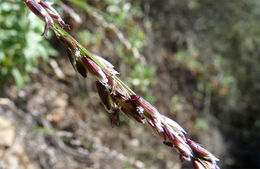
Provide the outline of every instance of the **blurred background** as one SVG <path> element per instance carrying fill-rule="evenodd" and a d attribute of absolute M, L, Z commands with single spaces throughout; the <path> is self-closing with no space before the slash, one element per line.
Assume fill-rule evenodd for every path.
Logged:
<path fill-rule="evenodd" d="M 221 160 L 219 164 L 221 168 L 260 168 L 260 63 L 260 0 L 217 1 L 205 0 L 66 0 L 56 0 L 53 6 L 72 27 L 69 32 L 90 51 L 99 55 L 111 62 L 120 73 L 120 78 L 140 95 L 156 106 L 161 113 L 177 121 L 188 133 L 187 137 L 194 139 L 209 150 Z M 171 169 L 192 168 L 188 162 L 181 163 L 176 152 L 163 145 L 161 140 L 146 127 L 128 119 L 125 115 L 121 114 L 121 124 L 113 128 L 96 92 L 94 80 L 90 78 L 84 79 L 74 71 L 67 57 L 66 50 L 50 30 L 47 39 L 41 36 L 45 24 L 32 14 L 20 0 L 1 0 L 0 5 L 0 162 L 0 168 L 13 169 L 55 169 L 74 168 L 120 169 L 124 168 Z"/>

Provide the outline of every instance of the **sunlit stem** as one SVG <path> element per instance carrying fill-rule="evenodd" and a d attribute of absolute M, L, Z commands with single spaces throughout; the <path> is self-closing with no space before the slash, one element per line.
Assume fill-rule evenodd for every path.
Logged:
<path fill-rule="evenodd" d="M 81 51 L 85 54 L 92 60 L 102 69 L 104 70 L 105 68 L 105 66 L 98 60 L 85 48 L 79 43 L 68 33 L 58 25 L 56 23 L 55 25 L 51 27 L 55 32 L 61 36 L 65 36 L 64 35 L 71 39 L 74 43 L 75 42 L 79 49 L 81 49 Z M 120 80 L 117 76 L 113 75 L 114 76 L 110 76 L 115 80 L 117 81 L 131 94 L 135 94 L 125 83 Z M 113 74 L 110 72 L 109 72 L 109 73 Z"/>

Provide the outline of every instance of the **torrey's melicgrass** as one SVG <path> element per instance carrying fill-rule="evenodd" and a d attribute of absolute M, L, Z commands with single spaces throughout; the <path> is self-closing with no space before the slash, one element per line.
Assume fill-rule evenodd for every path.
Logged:
<path fill-rule="evenodd" d="M 114 70 L 113 65 L 101 57 L 91 53 L 75 40 L 71 35 L 66 32 L 63 28 L 70 28 L 62 19 L 55 9 L 42 0 L 21 0 L 24 1 L 31 11 L 41 18 L 46 23 L 43 34 L 47 37 L 47 32 L 50 27 L 53 30 L 58 39 L 65 45 L 68 52 L 69 59 L 75 70 L 81 74 L 85 78 L 89 72 L 94 78 L 95 78 L 99 96 L 110 116 L 112 126 L 119 123 L 119 115 L 120 111 L 124 112 L 129 117 L 143 124 L 148 124 L 152 129 L 156 133 L 163 139 L 163 143 L 171 148 L 175 148 L 180 155 L 181 160 L 185 159 L 192 162 L 195 169 L 218 169 L 217 161 L 219 161 L 215 156 L 195 142 L 185 137 L 186 132 L 184 130 L 179 124 L 165 116 L 160 114 L 158 110 L 144 99 L 136 94 L 124 83 L 117 77 L 118 72 Z"/>

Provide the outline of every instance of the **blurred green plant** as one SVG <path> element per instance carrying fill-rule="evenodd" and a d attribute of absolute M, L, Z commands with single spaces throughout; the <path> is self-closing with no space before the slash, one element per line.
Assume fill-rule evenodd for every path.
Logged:
<path fill-rule="evenodd" d="M 155 73 L 156 68 L 154 67 L 148 68 L 144 67 L 141 63 L 136 63 L 132 69 L 134 69 L 130 72 L 129 76 L 126 81 L 130 84 L 134 86 L 140 90 L 141 92 L 145 93 L 147 91 L 147 87 L 152 83 L 154 82 L 154 80 L 151 76 Z"/>
<path fill-rule="evenodd" d="M 227 61 L 220 55 L 213 55 L 212 57 L 208 56 L 208 57 L 201 56 L 198 50 L 194 49 L 189 49 L 191 50 L 179 50 L 175 56 L 174 62 L 175 66 L 181 67 L 185 67 L 187 69 L 196 77 L 197 81 L 197 90 L 194 94 L 195 98 L 201 98 L 202 95 L 209 92 L 215 92 L 221 96 L 226 95 L 229 91 L 230 87 L 234 82 L 234 78 L 229 71 L 224 71 L 225 62 L 226 63 Z"/>
<path fill-rule="evenodd" d="M 115 18 L 114 22 L 118 27 L 124 31 L 128 39 L 132 46 L 136 48 L 141 52 L 145 44 L 144 43 L 144 34 L 143 29 L 141 29 L 136 20 L 144 18 L 143 12 L 140 7 L 140 4 L 127 2 L 126 0 L 104 0 L 107 5 L 106 9 L 107 13 Z M 153 83 L 153 76 L 156 70 L 156 66 L 149 67 L 142 63 L 137 59 L 132 56 L 128 51 L 127 53 L 121 43 L 117 43 L 116 50 L 118 54 L 126 64 L 132 67 L 128 75 L 127 82 L 131 86 L 135 86 L 138 91 L 143 93 L 148 94 L 148 86 Z M 152 94 L 146 96 L 150 102 L 155 100 L 152 98 Z"/>
<path fill-rule="evenodd" d="M 18 87 L 22 88 L 25 82 L 29 80 L 30 78 L 28 74 L 30 72 L 37 72 L 37 67 L 39 57 L 43 58 L 43 60 L 47 60 L 49 56 L 53 56 L 56 55 L 56 52 L 44 38 L 40 36 L 44 23 L 38 19 L 35 19 L 35 16 L 30 14 L 26 9 L 23 3 L 19 0 L 15 0 L 11 1 L 7 0 L 2 0 L 0 4 L 0 85 L 5 85 L 12 78 L 15 82 Z M 25 14 L 29 14 L 29 21 L 27 15 Z"/>

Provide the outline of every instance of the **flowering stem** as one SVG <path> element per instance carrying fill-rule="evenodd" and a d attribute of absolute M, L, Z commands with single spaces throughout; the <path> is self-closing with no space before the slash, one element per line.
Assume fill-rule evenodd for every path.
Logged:
<path fill-rule="evenodd" d="M 133 119 L 143 124 L 147 124 L 159 135 L 164 139 L 163 143 L 166 145 L 176 149 L 179 153 L 181 159 L 185 159 L 193 163 L 194 168 L 199 169 L 218 169 L 217 161 L 219 161 L 215 156 L 195 142 L 185 137 L 186 133 L 179 124 L 165 116 L 160 114 L 158 110 L 144 99 L 137 95 L 123 82 L 115 75 L 119 73 L 114 70 L 113 65 L 101 57 L 91 53 L 79 43 L 68 33 L 63 29 L 64 27 L 69 28 L 69 25 L 65 24 L 56 10 L 47 4 L 42 0 L 35 1 L 33 0 L 23 0 L 30 9 L 34 13 L 44 20 L 46 24 L 43 35 L 47 36 L 47 31 L 50 27 L 54 31 L 58 39 L 60 39 L 65 45 L 70 55 L 69 58 L 74 68 L 84 77 L 86 77 L 88 72 L 95 77 L 98 93 L 100 98 L 108 112 L 109 112 L 112 124 L 118 124 L 119 120 L 119 112 L 120 110 Z"/>
<path fill-rule="evenodd" d="M 66 36 L 74 42 L 75 42 L 78 47 L 90 58 L 101 68 L 104 69 L 105 67 L 102 63 L 97 60 L 91 53 L 80 44 L 68 33 L 58 25 L 56 23 L 55 25 L 51 27 L 58 35 L 63 36 L 65 35 Z"/>
<path fill-rule="evenodd" d="M 59 26 L 60 25 L 55 24 L 54 26 L 51 26 L 52 29 L 61 36 L 64 36 L 65 35 L 70 39 L 75 42 L 78 47 L 90 58 L 102 69 L 106 68 L 105 67 L 100 61 L 95 58 L 95 56 L 94 56 L 85 48 L 72 37 L 72 36 Z M 118 81 L 129 93 L 134 95 L 136 93 L 130 89 L 120 78 L 116 76 L 112 76 L 113 79 Z"/>

